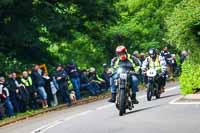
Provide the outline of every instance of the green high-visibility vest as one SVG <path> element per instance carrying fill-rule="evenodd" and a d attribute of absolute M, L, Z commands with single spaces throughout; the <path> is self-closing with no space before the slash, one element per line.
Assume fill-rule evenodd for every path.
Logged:
<path fill-rule="evenodd" d="M 152 60 L 154 59 L 150 58 L 149 63 L 149 68 L 152 68 L 157 70 L 158 71 L 162 70 L 161 69 L 160 60 L 159 62 L 159 57 L 157 56 L 155 61 Z"/>
<path fill-rule="evenodd" d="M 26 79 L 22 78 L 21 80 L 24 85 L 28 87 L 31 86 L 32 86 L 32 81 L 31 77 L 29 77 Z"/>
<path fill-rule="evenodd" d="M 127 60 L 131 63 L 133 68 L 135 72 L 138 72 L 140 68 L 140 66 L 136 66 L 136 65 L 131 58 L 131 55 L 129 53 L 128 56 Z M 116 69 L 118 67 L 120 60 L 118 57 L 114 65 L 114 69 Z"/>

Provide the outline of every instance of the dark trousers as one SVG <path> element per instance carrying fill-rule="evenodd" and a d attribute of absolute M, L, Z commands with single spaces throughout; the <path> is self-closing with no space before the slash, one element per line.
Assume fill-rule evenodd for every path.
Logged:
<path fill-rule="evenodd" d="M 67 89 L 67 85 L 65 85 L 61 84 L 60 86 L 59 84 L 59 90 L 62 97 L 64 103 L 68 103 L 71 104 L 71 101 L 69 97 L 69 93 Z"/>
<path fill-rule="evenodd" d="M 93 96 L 99 94 L 100 92 L 100 86 L 99 88 L 98 84 L 94 83 L 82 83 L 81 86 L 81 88 L 86 89 L 90 92 Z"/>
<path fill-rule="evenodd" d="M 81 87 L 80 80 L 79 78 L 72 78 L 71 80 L 73 87 L 74 88 L 77 100 L 81 99 L 80 90 L 80 85 Z"/>
<path fill-rule="evenodd" d="M 14 112 L 18 113 L 19 111 L 20 113 L 20 102 L 17 98 L 17 94 L 15 93 L 13 94 L 12 95 L 10 98 L 14 108 Z"/>
<path fill-rule="evenodd" d="M 5 105 L 7 112 L 7 113 L 9 117 L 14 115 L 14 109 L 12 104 L 10 100 L 10 97 L 8 95 L 5 100 Z"/>

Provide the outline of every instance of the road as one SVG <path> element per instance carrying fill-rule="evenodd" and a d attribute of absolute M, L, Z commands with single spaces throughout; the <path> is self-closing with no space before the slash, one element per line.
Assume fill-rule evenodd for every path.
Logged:
<path fill-rule="evenodd" d="M 161 99 L 149 102 L 146 100 L 145 91 L 138 92 L 138 97 L 140 104 L 135 106 L 134 110 L 129 112 L 125 115 L 121 117 L 118 114 L 118 112 L 113 104 L 107 102 L 107 99 L 99 101 L 85 105 L 48 113 L 10 125 L 0 128 L 0 133 L 64 133 L 123 133 L 129 133 L 133 132 L 140 133 L 189 133 L 200 133 L 200 105 L 173 105 L 168 103 L 173 100 L 179 96 L 179 88 L 177 84 L 168 85 L 167 90 L 161 97 Z"/>

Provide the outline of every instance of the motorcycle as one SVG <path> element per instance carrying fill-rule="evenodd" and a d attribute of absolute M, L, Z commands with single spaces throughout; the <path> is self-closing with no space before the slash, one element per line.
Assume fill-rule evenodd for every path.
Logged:
<path fill-rule="evenodd" d="M 117 88 L 116 105 L 116 107 L 119 111 L 119 115 L 121 116 L 126 113 L 126 109 L 132 110 L 134 107 L 131 96 L 132 96 L 131 85 L 131 75 L 134 73 L 132 72 L 127 69 L 119 67 L 117 70 L 117 74 L 116 72 L 118 78 L 115 81 L 115 85 Z"/>
<path fill-rule="evenodd" d="M 151 69 L 147 70 L 146 74 L 148 78 L 147 93 L 147 100 L 150 101 L 151 101 L 152 97 L 155 96 L 157 100 L 158 99 L 159 99 L 161 94 L 160 87 L 160 85 L 159 87 L 157 80 L 158 82 L 158 74 L 156 70 L 154 69 Z"/>

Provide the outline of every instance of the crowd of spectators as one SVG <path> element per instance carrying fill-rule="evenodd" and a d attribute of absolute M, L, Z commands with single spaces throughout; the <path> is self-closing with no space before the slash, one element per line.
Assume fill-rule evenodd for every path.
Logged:
<path fill-rule="evenodd" d="M 76 100 L 80 100 L 84 95 L 88 95 L 95 96 L 100 94 L 104 91 L 107 91 L 109 88 L 109 76 L 108 69 L 107 65 L 104 65 L 104 69 L 101 75 L 98 75 L 95 68 L 93 67 L 86 69 L 79 70 L 76 64 L 71 62 L 65 66 L 60 64 L 56 66 L 54 70 L 51 74 L 47 74 L 44 70 L 40 68 L 40 65 L 36 64 L 33 67 L 31 71 L 29 70 L 18 73 L 14 71 L 6 75 L 4 74 L 0 74 L 0 120 L 5 116 L 11 117 L 18 113 L 22 113 L 28 110 L 35 110 L 41 108 L 46 108 L 56 106 L 59 104 L 64 103 L 68 106 L 72 104 L 74 99 L 71 99 L 70 95 L 74 93 Z"/>

